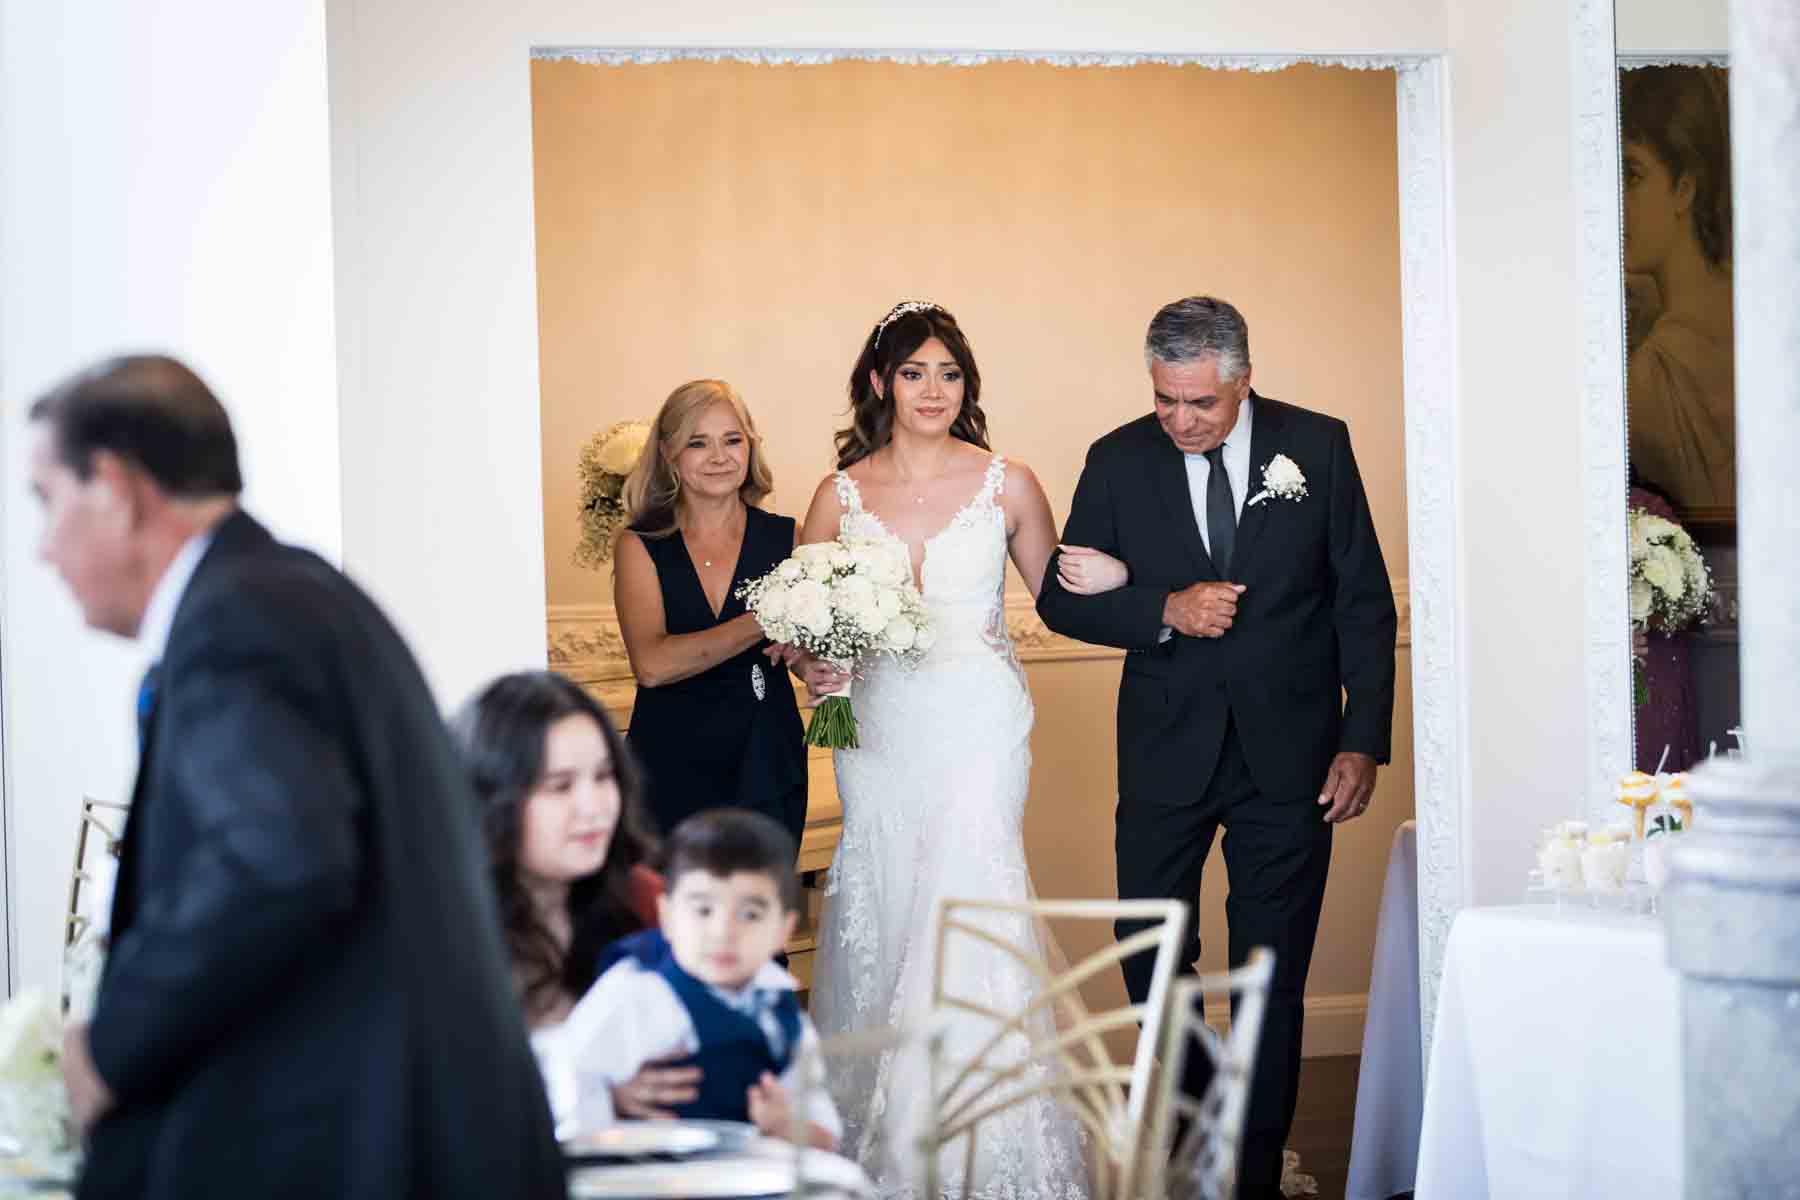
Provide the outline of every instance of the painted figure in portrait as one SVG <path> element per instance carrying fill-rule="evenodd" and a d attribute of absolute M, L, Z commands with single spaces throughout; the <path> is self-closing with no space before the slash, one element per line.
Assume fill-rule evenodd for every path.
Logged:
<path fill-rule="evenodd" d="M 1620 84 L 1621 146 L 1629 356 L 1627 396 L 1629 454 L 1634 483 L 1664 496 L 1677 511 L 1733 508 L 1736 494 L 1732 318 L 1732 232 L 1727 73 L 1722 67 L 1653 66 L 1623 71 Z"/>

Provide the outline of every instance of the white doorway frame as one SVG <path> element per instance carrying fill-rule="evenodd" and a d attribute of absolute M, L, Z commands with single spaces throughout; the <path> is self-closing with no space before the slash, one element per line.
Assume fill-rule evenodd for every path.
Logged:
<path fill-rule="evenodd" d="M 551 46 L 532 49 L 532 57 L 613 66 L 691 61 L 804 66 L 851 60 L 942 66 L 976 66 L 1001 62 L 1039 63 L 1068 68 L 1117 68 L 1148 64 L 1269 73 L 1302 64 L 1395 72 L 1396 87 L 1409 586 L 1401 623 L 1410 622 L 1413 704 L 1415 808 L 1418 825 L 1420 975 L 1422 1036 L 1429 1044 L 1442 960 L 1452 921 L 1471 896 L 1468 849 L 1470 780 L 1467 705 L 1459 624 L 1462 592 L 1458 421 L 1451 281 L 1447 62 L 1443 54 L 1335 55 L 1273 53 L 1216 55 L 1009 51 Z"/>

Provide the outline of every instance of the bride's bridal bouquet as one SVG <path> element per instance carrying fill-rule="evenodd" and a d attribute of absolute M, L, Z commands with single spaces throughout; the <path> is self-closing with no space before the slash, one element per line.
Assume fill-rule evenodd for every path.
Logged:
<path fill-rule="evenodd" d="M 915 662 L 930 649 L 934 636 L 930 618 L 912 578 L 911 564 L 904 546 L 886 540 L 845 535 L 834 541 L 803 545 L 767 575 L 742 585 L 737 592 L 770 640 L 794 646 L 847 672 L 872 655 L 887 654 L 905 662 Z M 818 701 L 806 733 L 806 744 L 836 749 L 855 748 L 859 742 L 847 683 L 843 690 Z"/>

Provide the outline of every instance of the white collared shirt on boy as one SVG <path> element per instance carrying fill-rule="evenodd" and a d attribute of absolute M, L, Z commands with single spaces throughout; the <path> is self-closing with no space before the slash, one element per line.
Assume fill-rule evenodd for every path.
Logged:
<path fill-rule="evenodd" d="M 610 967 L 576 1005 L 562 1024 L 538 1032 L 533 1039 L 559 1133 L 603 1127 L 618 1119 L 612 1107 L 611 1087 L 631 1080 L 646 1063 L 694 1054 L 701 1048 L 691 1016 L 666 979 L 629 956 Z M 760 990 L 795 991 L 799 983 L 786 971 L 772 962 L 765 964 L 741 992 L 711 989 L 725 1004 L 742 1010 L 750 993 Z M 778 1079 L 792 1100 L 800 1104 L 800 1064 L 804 1053 L 817 1048 L 819 1036 L 809 1017 L 801 1013 L 800 1042 L 788 1067 Z M 826 1090 L 820 1086 L 804 1099 L 806 1119 L 838 1138 L 842 1134 L 841 1120 Z M 782 1035 L 773 1014 L 764 1010 L 758 1022 L 778 1054 Z"/>

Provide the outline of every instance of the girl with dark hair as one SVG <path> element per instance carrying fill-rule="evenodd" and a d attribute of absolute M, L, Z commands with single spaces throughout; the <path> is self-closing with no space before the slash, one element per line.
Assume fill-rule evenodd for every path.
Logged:
<path fill-rule="evenodd" d="M 558 1021 L 593 982 L 598 954 L 608 943 L 648 925 L 643 873 L 654 845 L 643 827 L 637 768 L 626 744 L 598 704 L 572 681 L 551 672 L 521 672 L 496 679 L 461 710 L 452 723 L 477 796 L 503 928 L 530 1025 L 534 1027 Z"/>
<path fill-rule="evenodd" d="M 638 772 L 628 746 L 600 706 L 575 683 L 552 672 L 534 671 L 503 675 L 467 703 L 450 722 L 477 797 L 502 927 L 528 1025 L 537 1033 L 552 1030 L 596 980 L 602 950 L 617 939 L 652 925 L 660 880 L 647 865 L 655 846 L 644 826 Z M 666 1116 L 664 1106 L 686 1102 L 697 1083 L 698 1072 L 653 1064 L 613 1091 L 617 1111 L 632 1116 Z"/>

